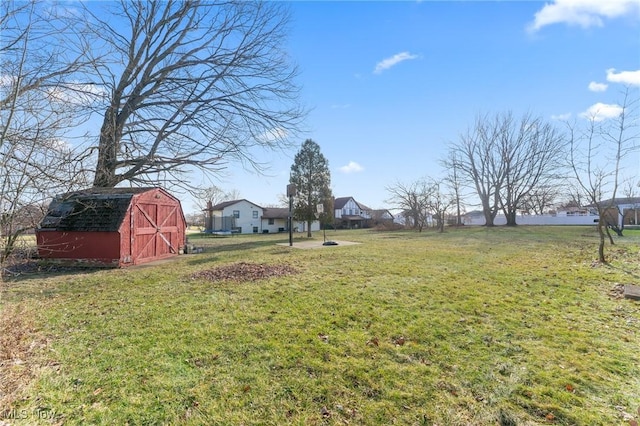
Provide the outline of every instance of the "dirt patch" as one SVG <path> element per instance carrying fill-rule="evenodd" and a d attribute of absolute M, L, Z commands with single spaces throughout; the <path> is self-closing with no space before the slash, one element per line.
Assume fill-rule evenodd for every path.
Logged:
<path fill-rule="evenodd" d="M 216 268 L 198 272 L 191 275 L 191 279 L 204 279 L 210 281 L 229 281 L 238 282 L 255 281 L 269 278 L 285 276 L 297 273 L 296 269 L 288 265 L 272 265 L 241 262 L 235 264 L 223 266 Z"/>

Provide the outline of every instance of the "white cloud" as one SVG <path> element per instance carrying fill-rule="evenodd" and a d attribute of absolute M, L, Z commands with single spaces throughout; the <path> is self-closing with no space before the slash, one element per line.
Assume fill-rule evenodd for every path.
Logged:
<path fill-rule="evenodd" d="M 108 96 L 106 89 L 98 85 L 79 83 L 68 83 L 68 84 L 50 88 L 47 89 L 47 93 L 53 101 L 60 103 L 66 103 L 74 105 L 90 105 L 94 102 L 100 99 L 104 99 Z"/>
<path fill-rule="evenodd" d="M 637 86 L 640 86 L 640 70 L 632 71 L 622 71 L 616 74 L 615 69 L 612 68 L 607 70 L 607 81 L 615 83 L 620 83 Z"/>
<path fill-rule="evenodd" d="M 593 26 L 603 26 L 603 18 L 610 19 L 627 15 L 633 16 L 637 14 L 640 9 L 638 0 L 555 0 L 554 2 L 545 4 L 543 8 L 535 13 L 534 21 L 529 26 L 529 30 L 534 32 L 545 26 L 554 24 L 565 23 L 569 25 L 577 25 L 581 27 L 586 28 Z"/>
<path fill-rule="evenodd" d="M 284 140 L 288 135 L 287 129 L 279 128 L 273 128 L 266 131 L 256 138 L 260 141 L 266 143 L 278 142 Z"/>
<path fill-rule="evenodd" d="M 13 76 L 4 74 L 0 74 L 0 87 L 7 88 L 16 83 L 16 78 Z"/>
<path fill-rule="evenodd" d="M 67 141 L 63 139 L 55 139 L 50 142 L 51 144 L 51 148 L 55 150 L 63 153 L 67 153 L 71 151 L 72 149 L 72 145 Z"/>
<path fill-rule="evenodd" d="M 383 60 L 377 63 L 375 68 L 373 72 L 376 74 L 379 74 L 388 69 L 396 65 L 401 62 L 408 60 L 412 60 L 418 58 L 418 55 L 415 55 L 408 52 L 401 52 Z"/>
<path fill-rule="evenodd" d="M 607 84 L 594 82 L 593 81 L 589 83 L 588 89 L 593 92 L 603 92 L 607 90 L 608 86 Z"/>
<path fill-rule="evenodd" d="M 580 114 L 581 117 L 596 121 L 602 121 L 606 119 L 615 118 L 619 116 L 623 112 L 623 108 L 616 104 L 612 104 L 596 103 L 590 107 L 584 112 Z"/>
<path fill-rule="evenodd" d="M 360 172 L 364 170 L 364 169 L 361 165 L 356 162 L 352 161 L 351 161 L 346 165 L 339 168 L 341 172 L 346 174 Z"/>
<path fill-rule="evenodd" d="M 562 113 L 564 114 L 552 115 L 551 114 L 551 119 L 554 120 L 562 121 L 566 121 L 570 119 L 572 115 L 571 113 Z"/>

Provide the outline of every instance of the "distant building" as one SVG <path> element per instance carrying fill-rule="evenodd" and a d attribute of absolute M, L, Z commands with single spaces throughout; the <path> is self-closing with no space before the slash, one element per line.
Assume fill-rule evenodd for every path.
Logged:
<path fill-rule="evenodd" d="M 224 234 L 228 233 L 249 234 L 285 232 L 289 230 L 288 225 L 288 217 L 289 213 L 288 208 L 280 208 L 262 207 L 245 199 L 239 199 L 220 203 L 212 206 L 208 206 L 205 210 L 205 232 L 210 233 L 220 233 Z M 306 232 L 306 222 L 294 221 L 293 226 L 293 230 L 297 232 Z M 313 232 L 321 229 L 318 221 L 314 221 L 311 226 Z"/>
<path fill-rule="evenodd" d="M 335 223 L 337 227 L 350 229 L 359 228 L 366 228 L 371 226 L 372 213 L 372 209 L 357 201 L 352 197 L 342 197 L 334 199 L 334 211 Z"/>

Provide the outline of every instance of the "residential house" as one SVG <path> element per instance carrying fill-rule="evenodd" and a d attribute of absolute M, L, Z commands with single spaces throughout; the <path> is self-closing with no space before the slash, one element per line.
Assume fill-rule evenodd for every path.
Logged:
<path fill-rule="evenodd" d="M 268 233 L 283 232 L 288 231 L 288 224 L 289 208 L 274 208 L 270 207 L 263 209 L 263 213 L 261 219 L 261 228 L 263 233 Z"/>
<path fill-rule="evenodd" d="M 365 228 L 370 226 L 372 217 L 372 209 L 357 201 L 352 197 L 341 197 L 334 200 L 334 214 L 336 226 L 340 228 L 346 228 L 350 229 L 357 228 Z"/>
<path fill-rule="evenodd" d="M 205 209 L 206 215 L 206 221 L 205 232 L 220 234 L 233 233 L 246 234 L 265 233 L 275 233 L 288 231 L 288 220 L 289 212 L 288 208 L 284 208 L 262 207 L 245 199 L 223 202 Z M 294 221 L 293 226 L 293 230 L 297 232 L 306 232 L 306 222 Z M 311 231 L 316 231 L 320 229 L 319 221 L 314 221 L 311 226 Z"/>
<path fill-rule="evenodd" d="M 640 218 L 640 197 L 625 197 L 623 198 L 619 198 L 604 200 L 599 203 L 600 206 L 605 207 L 609 207 L 607 212 L 605 213 L 607 220 L 610 224 L 615 226 L 638 225 Z M 587 207 L 595 207 L 595 205 L 591 205 Z"/>
<path fill-rule="evenodd" d="M 205 225 L 205 232 L 210 233 L 241 233 L 248 234 L 261 232 L 261 218 L 263 215 L 263 208 L 245 199 L 226 201 L 212 206 L 208 206 L 205 210 L 206 214 Z"/>
<path fill-rule="evenodd" d="M 269 207 L 264 209 L 262 225 L 262 232 L 267 233 L 288 231 L 287 225 L 289 212 L 289 208 L 277 208 Z M 293 232 L 307 232 L 307 221 L 299 221 L 294 219 L 293 224 Z M 316 220 L 311 223 L 311 232 L 318 231 L 321 229 L 319 221 Z"/>

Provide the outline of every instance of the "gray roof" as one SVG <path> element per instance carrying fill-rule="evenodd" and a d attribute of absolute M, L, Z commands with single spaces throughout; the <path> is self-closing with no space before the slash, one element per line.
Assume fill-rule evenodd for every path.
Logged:
<path fill-rule="evenodd" d="M 155 188 L 93 188 L 85 190 L 73 192 L 56 196 L 49 205 L 47 213 L 40 225 L 41 229 L 68 231 L 99 231 L 114 232 L 118 230 L 134 195 L 148 191 Z"/>
<path fill-rule="evenodd" d="M 246 202 L 261 208 L 260 206 L 245 199 L 237 199 L 239 200 L 234 200 L 226 201 L 219 203 L 213 206 L 209 209 L 210 208 L 203 209 L 206 211 L 221 211 L 225 208 L 243 201 L 247 201 Z"/>
<path fill-rule="evenodd" d="M 335 198 L 334 203 L 334 209 L 342 209 L 346 204 L 349 200 L 353 199 L 356 204 L 362 210 L 371 211 L 372 209 L 356 200 L 351 196 L 347 197 L 343 197 Z"/>
<path fill-rule="evenodd" d="M 263 216 L 261 217 L 268 219 L 277 219 L 288 218 L 289 214 L 289 209 L 287 208 L 275 208 L 269 207 L 263 209 Z"/>
<path fill-rule="evenodd" d="M 618 198 L 603 200 L 599 202 L 600 206 L 610 206 L 629 205 L 640 204 L 640 197 L 622 197 Z M 595 204 L 590 204 L 584 207 L 595 207 Z"/>

